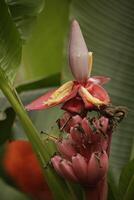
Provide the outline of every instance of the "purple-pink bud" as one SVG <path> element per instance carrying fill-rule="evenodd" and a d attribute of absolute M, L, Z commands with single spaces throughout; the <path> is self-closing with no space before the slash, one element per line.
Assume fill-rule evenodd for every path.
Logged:
<path fill-rule="evenodd" d="M 102 178 L 104 178 L 108 170 L 108 157 L 105 151 L 97 153 L 92 153 L 91 157 L 88 164 L 88 182 L 90 185 L 94 185 L 98 183 Z"/>
<path fill-rule="evenodd" d="M 86 183 L 87 181 L 87 163 L 85 159 L 82 155 L 78 154 L 77 155 L 72 157 L 72 163 L 73 169 L 75 174 L 79 180 L 79 182 L 81 182 Z"/>
<path fill-rule="evenodd" d="M 85 42 L 79 25 L 77 21 L 75 19 L 72 23 L 71 28 L 70 38 L 69 51 L 69 57 L 70 67 L 73 75 L 77 81 L 82 82 L 86 82 L 88 78 L 90 69 L 90 62 L 88 50 Z"/>

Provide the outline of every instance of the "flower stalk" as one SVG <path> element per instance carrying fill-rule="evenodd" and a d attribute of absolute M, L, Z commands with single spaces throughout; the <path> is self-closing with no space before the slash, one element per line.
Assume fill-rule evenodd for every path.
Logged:
<path fill-rule="evenodd" d="M 107 194 L 108 190 L 107 181 L 107 177 L 105 177 L 104 180 L 103 179 L 100 183 L 93 187 L 88 187 L 84 189 L 85 191 L 85 196 L 86 200 L 92 200 L 90 199 L 95 200 L 107 200 Z"/>

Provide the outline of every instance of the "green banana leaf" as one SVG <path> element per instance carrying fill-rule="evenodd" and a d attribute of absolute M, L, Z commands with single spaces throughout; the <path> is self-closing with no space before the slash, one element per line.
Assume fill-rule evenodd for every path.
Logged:
<path fill-rule="evenodd" d="M 66 39 L 69 19 L 68 21 L 69 9 L 70 1 L 68 0 L 45 0 L 45 6 L 42 13 L 41 13 L 37 19 L 36 25 L 34 26 L 31 37 L 24 47 L 23 50 L 23 55 L 22 64 L 19 75 L 18 76 L 17 83 L 21 83 L 27 80 L 32 80 L 45 77 L 49 75 L 51 75 L 60 72 L 63 67 L 65 66 L 65 62 L 66 52 L 64 49 L 64 45 L 66 44 L 67 38 Z"/>
<path fill-rule="evenodd" d="M 61 77 L 60 73 L 55 74 L 50 76 L 44 77 L 46 78 L 39 79 L 32 81 L 24 82 L 24 83 L 17 86 L 16 87 L 17 92 L 20 93 L 24 91 L 35 90 L 48 87 L 53 87 L 60 86 L 60 80 L 61 82 L 60 77 Z"/>
<path fill-rule="evenodd" d="M 123 169 L 120 177 L 119 184 L 119 199 L 122 200 L 133 200 L 134 196 L 134 160 L 131 160 Z"/>
<path fill-rule="evenodd" d="M 21 42 L 18 31 L 17 30 L 15 24 L 14 24 L 10 15 L 8 11 L 8 8 L 4 0 L 1 0 L 0 3 L 0 70 L 3 71 L 10 80 L 13 80 L 15 76 L 16 70 L 19 65 L 21 57 Z"/>
<path fill-rule="evenodd" d="M 31 28 L 33 23 L 32 23 L 37 15 L 41 10 L 42 8 L 43 0 L 39 0 L 35 2 L 28 0 L 30 1 L 21 0 L 23 1 L 7 0 L 5 3 L 5 0 L 1 0 L 0 3 L 0 67 L 2 71 L 6 74 L 10 81 L 14 80 L 17 69 L 20 64 L 22 51 L 22 42 L 21 38 L 25 38 L 27 34 L 27 33 Z"/>
<path fill-rule="evenodd" d="M 3 200 L 8 200 L 6 199 L 11 200 L 28 200 L 30 199 L 23 194 L 18 191 L 12 187 L 11 187 L 5 183 L 1 178 L 0 180 L 0 197 L 1 195 L 0 199 Z"/>
<path fill-rule="evenodd" d="M 16 26 L 19 31 L 20 35 L 23 40 L 27 40 L 31 34 L 32 32 L 33 25 L 35 25 L 35 22 L 38 15 L 43 9 L 44 7 L 44 0 L 35 0 L 37 1 L 29 0 L 6 0 L 8 6 L 14 22 Z"/>

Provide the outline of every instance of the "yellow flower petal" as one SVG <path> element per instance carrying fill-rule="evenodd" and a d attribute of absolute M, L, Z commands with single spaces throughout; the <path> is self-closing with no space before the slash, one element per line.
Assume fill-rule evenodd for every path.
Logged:
<path fill-rule="evenodd" d="M 97 98 L 92 96 L 88 91 L 87 89 L 82 86 L 81 86 L 79 90 L 79 93 L 82 98 L 83 98 L 83 102 L 85 97 L 86 101 L 88 101 L 89 103 L 93 103 L 91 104 L 98 106 L 106 104 L 105 103 Z"/>
<path fill-rule="evenodd" d="M 65 97 L 69 96 L 72 90 L 74 85 L 73 81 L 70 81 L 64 84 L 53 93 L 48 100 L 44 102 L 44 105 L 48 105 L 49 106 L 53 104 L 61 102 Z"/>

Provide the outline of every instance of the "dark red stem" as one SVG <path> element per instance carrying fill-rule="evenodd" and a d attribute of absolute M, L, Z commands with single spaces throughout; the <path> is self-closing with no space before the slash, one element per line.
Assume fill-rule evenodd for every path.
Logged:
<path fill-rule="evenodd" d="M 107 182 L 107 178 L 104 178 L 103 180 L 99 182 L 96 186 L 92 187 L 87 187 L 85 188 L 85 192 L 86 200 L 107 200 L 107 189 L 108 191 Z"/>
<path fill-rule="evenodd" d="M 85 194 L 86 198 L 84 199 L 88 200 L 92 200 L 90 199 L 95 200 L 99 200 L 99 198 L 98 194 L 99 196 L 98 192 L 98 188 L 96 185 L 95 187 L 91 187 L 85 188 Z"/>

